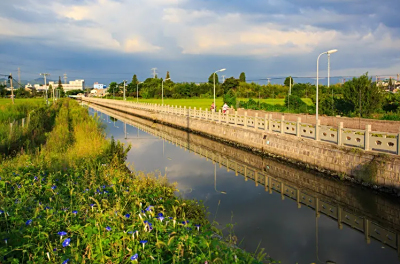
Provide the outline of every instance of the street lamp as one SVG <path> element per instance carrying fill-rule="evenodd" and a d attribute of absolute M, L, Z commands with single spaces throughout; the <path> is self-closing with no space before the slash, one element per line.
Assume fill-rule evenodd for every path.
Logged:
<path fill-rule="evenodd" d="M 228 194 L 224 191 L 220 191 L 216 189 L 216 162 L 214 162 L 214 166 L 215 164 L 214 169 L 214 187 L 215 191 L 223 194 Z"/>
<path fill-rule="evenodd" d="M 137 103 L 138 101 L 138 85 L 144 82 L 137 82 Z"/>
<path fill-rule="evenodd" d="M 222 72 L 226 70 L 225 68 L 219 70 L 215 72 L 214 72 L 213 76 L 214 90 L 214 112 L 216 111 L 216 102 L 215 98 L 216 94 L 215 89 L 215 76 L 217 72 Z"/>
<path fill-rule="evenodd" d="M 123 79 L 124 84 L 123 97 L 124 102 L 126 99 L 125 94 L 126 86 L 126 82 L 128 81 L 124 80 Z"/>
<path fill-rule="evenodd" d="M 329 55 L 337 52 L 339 50 L 335 49 L 334 49 L 327 51 L 320 54 L 317 59 L 317 70 L 316 87 L 316 126 L 318 123 L 318 101 L 319 79 L 319 60 L 320 56 L 324 54 L 328 54 Z"/>
<path fill-rule="evenodd" d="M 163 85 L 164 81 L 170 80 L 170 78 L 166 78 L 168 79 L 162 80 L 162 105 L 164 105 L 163 102 Z"/>

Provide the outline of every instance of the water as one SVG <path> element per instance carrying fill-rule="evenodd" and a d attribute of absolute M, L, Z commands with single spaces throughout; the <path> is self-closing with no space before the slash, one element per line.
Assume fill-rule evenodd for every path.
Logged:
<path fill-rule="evenodd" d="M 210 214 L 209 218 L 218 222 L 223 229 L 229 222 L 235 224 L 234 231 L 242 248 L 254 253 L 258 247 L 265 248 L 271 257 L 284 263 L 351 263 L 400 263 L 397 243 L 400 227 L 398 214 L 400 210 L 399 200 L 379 194 L 335 180 L 282 163 L 257 156 L 198 136 L 102 108 L 89 109 L 91 114 L 97 113 L 106 127 L 107 136 L 131 145 L 127 160 L 137 170 L 149 172 L 157 171 L 168 176 L 169 182 L 176 182 L 181 195 L 186 198 L 202 200 L 209 209 Z M 340 214 L 343 222 L 340 229 L 337 218 Z M 267 188 L 263 184 L 266 179 L 271 182 Z M 255 183 L 256 176 L 259 183 Z M 319 208 L 317 214 L 315 207 Z"/>

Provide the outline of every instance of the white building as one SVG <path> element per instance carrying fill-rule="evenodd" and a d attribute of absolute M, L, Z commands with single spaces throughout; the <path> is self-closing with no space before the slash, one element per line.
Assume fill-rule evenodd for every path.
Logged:
<path fill-rule="evenodd" d="M 73 81 L 69 81 L 69 84 L 62 84 L 62 85 L 64 92 L 70 91 L 73 90 L 84 90 L 85 86 L 85 81 L 83 80 L 77 80 Z M 58 82 L 54 82 L 52 81 L 50 82 L 49 82 L 48 86 L 52 85 L 52 88 L 57 89 L 58 86 Z"/>
<path fill-rule="evenodd" d="M 106 87 L 107 86 L 103 84 L 99 84 L 98 82 L 95 82 L 93 86 L 94 89 L 105 89 Z"/>

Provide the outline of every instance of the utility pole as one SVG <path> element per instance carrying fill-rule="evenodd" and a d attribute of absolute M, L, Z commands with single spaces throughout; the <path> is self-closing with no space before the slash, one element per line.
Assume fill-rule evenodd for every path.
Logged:
<path fill-rule="evenodd" d="M 18 82 L 21 89 L 21 81 L 20 72 L 20 68 L 18 68 Z"/>
<path fill-rule="evenodd" d="M 12 74 L 11 72 L 9 76 L 10 84 L 11 92 L 12 104 L 14 104 L 14 100 L 13 85 L 13 79 Z"/>
<path fill-rule="evenodd" d="M 67 84 L 67 75 L 68 74 L 64 73 L 64 78 L 63 76 L 64 82 L 64 84 Z"/>
<path fill-rule="evenodd" d="M 128 81 L 124 80 L 123 83 L 124 81 L 124 87 L 123 94 L 123 98 L 124 102 L 126 100 L 125 93 L 126 95 L 125 89 L 126 91 L 126 82 Z"/>
<path fill-rule="evenodd" d="M 45 92 L 46 99 L 46 103 L 48 106 L 48 95 L 46 79 L 47 76 L 51 76 L 50 75 L 49 73 L 40 73 L 41 76 L 44 76 L 44 82 L 45 88 L 46 94 Z"/>
<path fill-rule="evenodd" d="M 156 74 L 157 76 L 156 72 L 157 68 L 153 68 L 151 69 L 153 72 L 153 78 L 156 78 Z"/>
<path fill-rule="evenodd" d="M 270 83 L 271 78 L 267 78 L 268 82 L 269 85 Z"/>
<path fill-rule="evenodd" d="M 223 84 L 225 81 L 225 75 L 222 75 L 223 80 Z"/>

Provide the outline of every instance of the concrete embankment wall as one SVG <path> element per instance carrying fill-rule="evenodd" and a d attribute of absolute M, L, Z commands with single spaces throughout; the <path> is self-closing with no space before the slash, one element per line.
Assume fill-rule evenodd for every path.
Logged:
<path fill-rule="evenodd" d="M 364 129 L 367 125 L 371 125 L 372 131 L 377 131 L 393 133 L 399 133 L 400 129 L 400 121 L 393 121 L 359 118 L 342 117 L 326 116 L 320 115 L 319 118 L 321 125 L 337 127 L 340 122 L 343 122 L 343 126 L 347 128 L 356 129 Z M 253 110 L 240 108 L 237 113 L 242 116 L 246 111 L 249 116 L 255 116 L 256 112 L 259 116 L 263 116 L 266 114 L 271 114 L 273 119 L 281 119 L 281 115 L 285 117 L 285 120 L 295 122 L 299 117 L 303 122 L 315 125 L 316 121 L 315 115 L 297 114 L 288 113 L 270 112 L 258 110 Z"/>
<path fill-rule="evenodd" d="M 120 101 L 87 98 L 83 98 L 83 100 L 103 106 L 146 118 L 154 121 L 174 126 L 210 137 L 237 145 L 248 149 L 312 168 L 331 173 L 353 176 L 359 179 L 369 180 L 374 184 L 391 188 L 400 188 L 400 158 L 396 155 L 377 154 L 371 151 L 366 151 L 345 147 L 341 147 L 327 143 L 283 134 L 271 133 L 265 131 L 244 129 L 244 128 L 232 125 L 227 125 L 212 121 L 207 121 L 196 118 L 185 116 L 146 110 L 135 108 L 133 104 Z"/>

